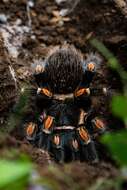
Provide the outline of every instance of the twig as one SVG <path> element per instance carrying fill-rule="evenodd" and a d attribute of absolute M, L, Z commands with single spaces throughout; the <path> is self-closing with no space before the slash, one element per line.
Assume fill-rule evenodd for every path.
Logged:
<path fill-rule="evenodd" d="M 26 6 L 27 15 L 28 19 L 28 25 L 31 30 L 32 26 L 32 21 L 30 13 L 30 9 L 33 5 L 31 7 L 31 4 L 32 2 L 28 0 Z"/>

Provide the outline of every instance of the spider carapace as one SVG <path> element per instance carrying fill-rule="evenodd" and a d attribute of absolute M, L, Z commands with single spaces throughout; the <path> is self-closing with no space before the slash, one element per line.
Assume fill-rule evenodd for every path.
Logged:
<path fill-rule="evenodd" d="M 36 145 L 40 148 L 47 150 L 54 158 L 58 162 L 75 160 L 88 161 L 94 161 L 98 159 L 97 152 L 95 147 L 94 138 L 95 134 L 99 134 L 105 131 L 105 124 L 102 119 L 97 116 L 94 112 L 91 102 L 91 97 L 94 92 L 95 91 L 89 87 L 101 64 L 101 60 L 99 56 L 93 53 L 89 54 L 85 60 L 81 53 L 71 46 L 61 46 L 63 47 L 58 47 L 53 50 L 40 65 L 37 65 L 35 71 L 35 80 L 38 86 L 36 97 L 36 104 L 39 111 L 39 117 L 36 122 L 28 122 L 25 126 L 25 130 L 26 138 L 31 142 Z M 104 88 L 99 90 L 102 93 L 106 93 Z"/>

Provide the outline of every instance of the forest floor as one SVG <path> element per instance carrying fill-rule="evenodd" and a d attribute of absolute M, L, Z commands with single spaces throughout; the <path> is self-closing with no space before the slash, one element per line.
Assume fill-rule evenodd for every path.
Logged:
<path fill-rule="evenodd" d="M 0 4 L 0 13 L 5 15 L 8 21 L 3 21 L 0 15 L 0 30 L 4 33 L 8 43 L 8 51 L 13 62 L 13 67 L 17 77 L 17 83 L 20 88 L 22 84 L 26 83 L 27 85 L 32 84 L 30 68 L 32 64 L 44 59 L 50 49 L 57 45 L 61 45 L 65 43 L 73 44 L 78 49 L 82 52 L 84 56 L 88 53 L 97 51 L 89 44 L 89 39 L 96 38 L 105 44 L 114 54 L 125 69 L 127 69 L 127 21 L 118 9 L 114 5 L 113 3 L 96 3 L 96 1 L 90 2 L 81 1 L 72 14 L 65 17 L 59 17 L 59 11 L 60 9 L 53 0 L 37 0 L 32 7 L 28 8 L 26 0 L 11 0 L 5 1 L 3 0 Z M 80 163 L 76 162 L 63 165 L 57 165 L 52 161 L 51 161 L 46 153 L 39 149 L 33 147 L 20 136 L 19 129 L 15 128 L 9 135 L 8 133 L 6 140 L 2 140 L 0 143 L 0 152 L 1 158 L 8 158 L 12 159 L 18 156 L 19 152 L 28 154 L 31 158 L 33 162 L 37 163 L 38 170 L 41 176 L 54 179 L 60 185 L 60 189 L 86 189 L 95 189 L 93 184 L 103 184 L 110 179 L 114 179 L 120 174 L 118 169 L 108 156 L 105 159 L 105 156 L 101 155 L 101 160 L 98 164 Z M 104 60 L 104 63 L 100 71 L 101 76 L 94 79 L 93 86 L 100 85 L 115 90 L 121 90 L 122 87 L 117 74 L 107 67 L 106 60 Z M 121 122 L 112 116 L 108 107 L 105 97 L 95 97 L 93 100 L 94 105 L 98 112 L 103 115 L 107 120 L 112 129 L 114 125 L 117 129 L 121 127 Z M 61 174 L 56 176 L 55 173 L 49 172 L 49 165 L 54 164 Z M 0 118 L 1 126 L 5 115 L 1 112 Z M 105 190 L 115 189 L 104 186 L 103 186 Z M 13 153 L 10 152 L 12 148 Z"/>

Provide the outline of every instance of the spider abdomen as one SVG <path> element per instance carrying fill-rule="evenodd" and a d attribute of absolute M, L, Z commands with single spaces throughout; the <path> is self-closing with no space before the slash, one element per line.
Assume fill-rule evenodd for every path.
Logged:
<path fill-rule="evenodd" d="M 62 48 L 55 51 L 55 52 L 50 55 L 49 56 L 46 60 L 45 72 L 46 72 L 48 80 L 49 85 L 54 92 L 57 93 L 66 93 L 73 92 L 77 86 L 78 86 L 82 79 L 83 74 L 82 61 L 83 63 L 82 56 L 73 48 L 68 48 L 70 49 L 64 48 Z"/>

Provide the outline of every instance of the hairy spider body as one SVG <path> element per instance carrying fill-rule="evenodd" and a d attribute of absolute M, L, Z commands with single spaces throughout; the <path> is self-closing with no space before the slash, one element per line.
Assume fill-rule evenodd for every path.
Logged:
<path fill-rule="evenodd" d="M 59 162 L 62 161 L 78 160 L 85 161 L 83 160 L 92 161 L 97 160 L 97 156 L 96 149 L 94 143 L 94 134 L 102 132 L 105 130 L 105 125 L 103 121 L 97 117 L 92 108 L 91 103 L 91 94 L 94 94 L 94 90 L 90 89 L 90 85 L 97 70 L 101 63 L 101 59 L 96 55 L 90 54 L 86 60 L 84 60 L 82 55 L 74 47 L 70 46 L 63 46 L 54 49 L 45 60 L 42 64 L 36 67 L 35 75 L 35 80 L 38 86 L 36 98 L 37 107 L 39 111 L 39 117 L 37 121 L 33 122 L 27 123 L 26 128 L 26 136 L 29 141 L 41 148 L 45 149 L 54 156 L 55 160 Z M 99 90 L 104 94 L 104 89 Z"/>

